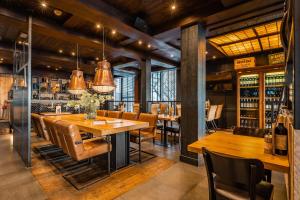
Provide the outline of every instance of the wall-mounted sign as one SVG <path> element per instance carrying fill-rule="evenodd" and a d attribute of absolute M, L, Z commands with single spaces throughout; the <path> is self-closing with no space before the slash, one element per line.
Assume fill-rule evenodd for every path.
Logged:
<path fill-rule="evenodd" d="M 256 64 L 255 61 L 255 57 L 246 57 L 248 58 L 235 59 L 234 62 L 234 66 L 235 70 L 242 69 L 250 68 L 254 68 Z"/>
<path fill-rule="evenodd" d="M 269 65 L 280 64 L 284 63 L 285 61 L 285 54 L 282 52 L 278 53 L 268 55 Z"/>

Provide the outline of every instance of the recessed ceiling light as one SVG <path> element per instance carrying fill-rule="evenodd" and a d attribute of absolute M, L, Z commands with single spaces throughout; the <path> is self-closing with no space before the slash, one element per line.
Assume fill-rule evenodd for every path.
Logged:
<path fill-rule="evenodd" d="M 176 9 L 176 5 L 174 4 L 171 5 L 171 10 L 175 11 L 174 10 Z"/>
<path fill-rule="evenodd" d="M 55 9 L 53 10 L 55 11 L 53 11 L 56 16 L 61 16 L 63 12 L 61 10 Z"/>
<path fill-rule="evenodd" d="M 96 28 L 99 29 L 101 28 L 101 25 L 100 24 L 96 24 Z"/>
<path fill-rule="evenodd" d="M 138 42 L 139 45 L 142 45 L 143 42 L 140 40 Z"/>
<path fill-rule="evenodd" d="M 22 41 L 18 41 L 18 44 L 22 44 Z"/>
<path fill-rule="evenodd" d="M 113 35 L 116 34 L 116 30 L 112 30 L 112 32 L 111 32 Z"/>
<path fill-rule="evenodd" d="M 76 55 L 75 52 L 71 52 L 71 55 L 74 56 Z"/>
<path fill-rule="evenodd" d="M 214 59 L 216 59 L 216 56 L 211 57 Z"/>
<path fill-rule="evenodd" d="M 62 69 L 61 65 L 59 68 L 60 69 Z"/>
<path fill-rule="evenodd" d="M 173 58 L 175 56 L 172 54 L 170 54 L 170 57 Z"/>
<path fill-rule="evenodd" d="M 54 69 L 57 71 L 58 71 L 58 68 Z"/>
<path fill-rule="evenodd" d="M 94 59 L 98 61 L 99 59 L 99 57 L 97 57 Z"/>
<path fill-rule="evenodd" d="M 46 2 L 41 2 L 41 6 L 44 8 L 48 7 L 47 6 Z"/>
<path fill-rule="evenodd" d="M 150 48 L 151 48 L 151 44 L 148 44 L 147 47 Z"/>
<path fill-rule="evenodd" d="M 51 66 L 49 65 L 47 65 L 47 68 L 51 68 Z"/>
<path fill-rule="evenodd" d="M 63 53 L 63 50 L 61 49 L 58 50 L 59 53 Z"/>
<path fill-rule="evenodd" d="M 3 61 L 4 59 L 5 58 L 0 58 L 0 61 Z"/>
<path fill-rule="evenodd" d="M 207 50 L 205 53 L 208 54 Z"/>

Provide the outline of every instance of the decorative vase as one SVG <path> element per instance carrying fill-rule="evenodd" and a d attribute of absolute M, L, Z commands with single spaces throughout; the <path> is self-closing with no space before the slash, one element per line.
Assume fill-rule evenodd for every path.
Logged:
<path fill-rule="evenodd" d="M 96 113 L 96 106 L 94 102 L 92 102 L 87 106 L 85 107 L 86 119 L 95 119 L 97 114 Z"/>

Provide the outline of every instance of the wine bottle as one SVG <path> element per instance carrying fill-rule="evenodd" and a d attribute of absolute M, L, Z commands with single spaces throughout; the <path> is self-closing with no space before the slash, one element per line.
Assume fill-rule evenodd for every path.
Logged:
<path fill-rule="evenodd" d="M 288 132 L 286 128 L 284 126 L 284 118 L 281 114 L 279 117 L 278 115 L 278 125 L 275 129 L 275 153 L 279 155 L 287 155 L 288 149 Z"/>

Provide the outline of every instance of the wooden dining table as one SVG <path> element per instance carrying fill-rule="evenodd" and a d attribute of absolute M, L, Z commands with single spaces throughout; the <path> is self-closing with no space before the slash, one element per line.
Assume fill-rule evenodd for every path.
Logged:
<path fill-rule="evenodd" d="M 130 136 L 128 131 L 146 128 L 149 127 L 149 123 L 147 122 L 129 120 L 119 119 L 104 117 L 97 116 L 96 119 L 86 119 L 84 114 L 73 114 L 69 115 L 43 116 L 55 120 L 62 120 L 77 125 L 80 131 L 91 133 L 95 137 L 111 136 L 112 149 L 111 156 L 111 161 L 112 161 L 111 165 L 112 169 L 117 170 L 124 167 L 128 166 L 130 163 L 130 156 L 129 152 L 130 144 Z"/>
<path fill-rule="evenodd" d="M 163 114 L 159 114 L 158 116 L 158 120 L 163 121 L 163 138 L 162 145 L 166 147 L 170 146 L 168 144 L 167 138 L 168 140 L 167 136 L 168 138 L 167 132 L 165 128 L 166 127 L 168 122 L 169 122 L 173 123 L 171 122 L 177 121 L 177 119 L 181 116 L 175 115 L 169 115 Z"/>
<path fill-rule="evenodd" d="M 193 143 L 188 146 L 188 151 L 196 153 L 202 153 L 202 148 L 204 147 L 211 151 L 222 154 L 236 157 L 241 158 L 247 158 L 258 159 L 262 161 L 264 165 L 265 169 L 273 170 L 284 173 L 289 173 L 289 162 L 287 156 L 283 156 L 275 155 L 264 153 L 264 139 L 255 137 L 235 135 L 230 132 L 218 131 L 210 135 L 204 137 Z"/>

